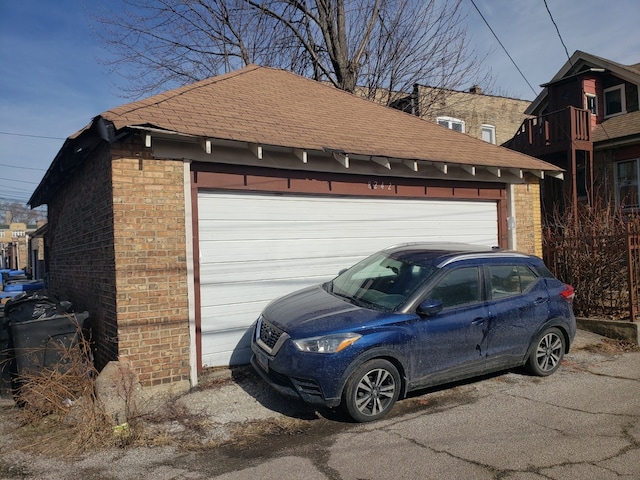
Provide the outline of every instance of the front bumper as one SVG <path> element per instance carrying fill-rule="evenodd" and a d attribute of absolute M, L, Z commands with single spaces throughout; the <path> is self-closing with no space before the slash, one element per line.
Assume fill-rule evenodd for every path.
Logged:
<path fill-rule="evenodd" d="M 258 374 L 275 390 L 281 394 L 286 396 L 303 400 L 304 402 L 315 406 L 331 408 L 338 406 L 341 401 L 340 397 L 334 398 L 326 398 L 320 385 L 314 378 L 307 378 L 290 376 L 280 372 L 269 365 L 271 358 L 256 345 L 252 344 L 253 354 L 251 360 L 251 364 Z"/>

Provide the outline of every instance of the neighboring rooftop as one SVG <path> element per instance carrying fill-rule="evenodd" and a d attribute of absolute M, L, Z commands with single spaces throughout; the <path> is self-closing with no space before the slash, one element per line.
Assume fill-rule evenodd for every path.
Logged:
<path fill-rule="evenodd" d="M 592 141 L 595 143 L 604 142 L 611 140 L 620 139 L 629 136 L 636 136 L 640 135 L 640 110 L 629 113 L 612 117 L 606 119 L 596 126 L 592 133 Z"/>
<path fill-rule="evenodd" d="M 631 83 L 640 84 L 640 63 L 632 65 L 625 65 L 591 54 L 578 50 L 577 49 L 568 60 L 548 83 L 541 85 L 544 88 L 527 109 L 526 114 L 533 114 L 546 99 L 548 92 L 547 86 L 578 74 L 591 68 L 604 69 L 609 71 L 622 79 Z"/>

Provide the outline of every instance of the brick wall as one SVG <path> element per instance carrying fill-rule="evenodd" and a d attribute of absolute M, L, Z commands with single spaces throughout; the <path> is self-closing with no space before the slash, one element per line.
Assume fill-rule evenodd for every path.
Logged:
<path fill-rule="evenodd" d="M 517 250 L 542 257 L 543 253 L 542 248 L 542 222 L 540 200 L 540 183 L 533 178 L 528 178 L 529 183 L 523 184 L 517 184 L 513 186 L 515 215 L 517 220 L 516 234 Z"/>
<path fill-rule="evenodd" d="M 189 337 L 183 167 L 182 161 L 156 160 L 133 156 L 130 151 L 137 146 L 122 145 L 113 149 L 112 169 L 116 291 L 119 351 L 120 357 L 129 360 L 139 374 L 141 382 L 146 385 L 156 385 L 175 382 L 189 379 Z"/>
<path fill-rule="evenodd" d="M 113 235 L 113 213 L 111 195 L 111 169 L 109 149 L 106 145 L 78 167 L 71 179 L 58 187 L 48 206 L 49 225 L 46 240 L 48 254 L 49 292 L 61 299 L 71 301 L 76 311 L 89 311 L 91 315 L 92 339 L 95 343 L 95 364 L 100 370 L 108 361 L 117 359 L 118 350 L 117 337 Z"/>
<path fill-rule="evenodd" d="M 454 117 L 465 122 L 465 133 L 475 138 L 482 139 L 482 124 L 494 125 L 496 135 L 496 144 L 500 145 L 512 138 L 527 116 L 523 112 L 530 105 L 530 101 L 473 93 L 452 91 L 419 86 L 417 93 L 420 104 L 420 113 L 422 118 L 435 122 L 437 117 L 442 116 Z"/>
<path fill-rule="evenodd" d="M 51 293 L 74 303 L 76 311 L 89 310 L 94 343 L 96 368 L 102 369 L 108 361 L 127 358 L 145 386 L 165 384 L 189 379 L 189 337 L 183 172 L 183 161 L 166 161 L 137 157 L 135 152 L 144 149 L 138 143 L 107 145 L 81 165 L 72 178 L 57 191 L 49 206 L 49 229 L 47 241 Z"/>

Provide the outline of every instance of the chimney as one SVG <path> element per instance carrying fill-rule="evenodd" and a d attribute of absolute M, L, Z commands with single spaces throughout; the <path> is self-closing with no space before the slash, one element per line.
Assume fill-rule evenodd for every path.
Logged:
<path fill-rule="evenodd" d="M 480 86 L 476 85 L 473 85 L 469 90 L 470 93 L 479 95 L 483 93 L 482 89 Z"/>
<path fill-rule="evenodd" d="M 9 225 L 12 223 L 12 214 L 10 210 L 6 210 L 5 214 L 6 224 Z"/>

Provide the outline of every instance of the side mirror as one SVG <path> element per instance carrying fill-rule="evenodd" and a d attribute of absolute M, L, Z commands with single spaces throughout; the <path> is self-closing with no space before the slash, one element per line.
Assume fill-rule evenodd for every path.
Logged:
<path fill-rule="evenodd" d="M 434 316 L 440 312 L 443 308 L 443 304 L 442 300 L 432 299 L 426 299 L 417 307 L 417 313 L 422 316 L 426 316 L 429 317 Z"/>

